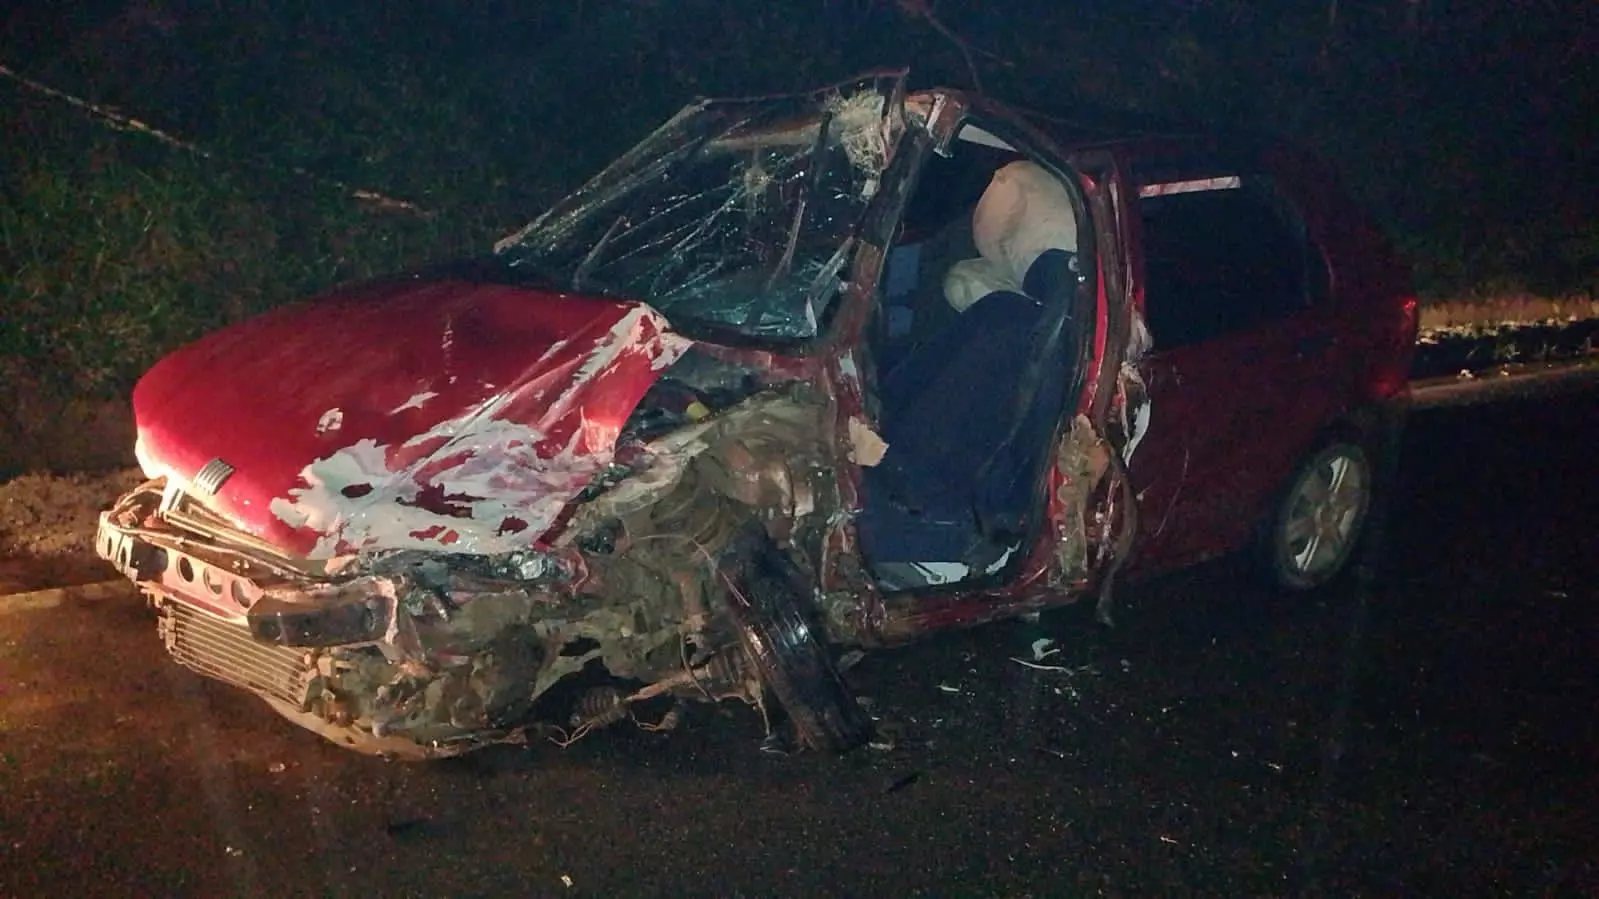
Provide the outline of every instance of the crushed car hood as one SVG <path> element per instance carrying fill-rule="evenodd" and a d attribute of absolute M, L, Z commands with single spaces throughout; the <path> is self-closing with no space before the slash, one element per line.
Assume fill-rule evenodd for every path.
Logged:
<path fill-rule="evenodd" d="M 548 530 L 564 506 L 610 461 L 619 429 L 658 375 L 692 345 L 647 305 L 493 284 L 413 279 L 350 287 L 216 332 L 165 357 L 140 381 L 133 396 L 140 462 L 151 477 L 165 477 L 238 528 L 290 553 L 318 560 L 371 549 L 419 548 L 474 553 L 504 552 L 526 547 Z"/>

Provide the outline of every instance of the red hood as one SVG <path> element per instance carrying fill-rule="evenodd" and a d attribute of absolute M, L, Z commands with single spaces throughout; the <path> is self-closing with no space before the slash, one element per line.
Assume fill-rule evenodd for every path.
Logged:
<path fill-rule="evenodd" d="M 213 497 L 196 488 L 189 493 L 249 532 L 287 550 L 320 559 L 365 548 L 446 548 L 463 552 L 499 552 L 526 546 L 545 532 L 563 507 L 611 458 L 618 430 L 660 372 L 688 349 L 689 341 L 668 331 L 665 320 L 647 305 L 448 280 L 388 282 L 345 289 L 218 331 L 163 358 L 139 383 L 133 396 L 145 471 L 191 484 L 200 468 L 218 457 L 234 469 Z"/>

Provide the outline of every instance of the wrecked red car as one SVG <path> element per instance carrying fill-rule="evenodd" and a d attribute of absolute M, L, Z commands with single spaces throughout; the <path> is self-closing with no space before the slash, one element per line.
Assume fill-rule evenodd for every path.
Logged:
<path fill-rule="evenodd" d="M 1313 160 L 1277 143 L 1176 135 L 1127 138 L 1091 133 L 952 90 L 909 91 L 894 72 L 795 96 L 695 103 L 484 259 L 337 290 L 214 333 L 163 358 L 136 386 L 137 456 L 150 479 L 101 516 L 97 548 L 153 600 L 161 636 L 177 663 L 254 693 L 283 715 L 345 746 L 405 758 L 438 757 L 493 743 L 548 737 L 563 742 L 620 721 L 670 728 L 689 701 L 744 700 L 807 746 L 842 750 L 866 740 L 870 726 L 835 667 L 841 647 L 894 645 L 936 632 L 1090 598 L 1105 603 L 1113 578 L 1160 571 L 1252 546 L 1285 589 L 1317 588 L 1346 568 L 1370 502 L 1381 437 L 1403 407 L 1416 321 L 1404 271 L 1377 233 Z"/>

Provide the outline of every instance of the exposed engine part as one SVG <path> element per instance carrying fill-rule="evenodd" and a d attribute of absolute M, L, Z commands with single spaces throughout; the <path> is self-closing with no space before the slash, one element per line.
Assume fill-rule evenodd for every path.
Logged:
<path fill-rule="evenodd" d="M 622 693 L 617 687 L 607 685 L 588 689 L 579 698 L 569 720 L 570 726 L 575 729 L 581 728 L 594 729 L 602 728 L 629 718 L 631 714 L 629 706 Z"/>
<path fill-rule="evenodd" d="M 683 706 L 681 702 L 673 705 L 662 718 L 655 722 L 638 722 L 642 729 L 653 732 L 668 732 L 676 729 L 681 722 Z"/>
<path fill-rule="evenodd" d="M 648 440 L 731 407 L 757 392 L 761 386 L 761 376 L 765 373 L 747 366 L 723 360 L 695 346 L 678 359 L 650 389 L 623 426 L 621 441 Z"/>
<path fill-rule="evenodd" d="M 748 665 L 747 656 L 736 646 L 726 651 L 712 655 L 703 665 L 686 664 L 681 671 L 646 686 L 626 698 L 629 703 L 638 702 L 668 694 L 717 701 L 734 698 L 750 701 L 761 691 L 760 679 Z"/>
<path fill-rule="evenodd" d="M 633 535 L 644 532 L 632 517 L 667 499 L 677 506 L 706 502 L 712 495 L 734 500 L 749 513 L 760 513 L 769 523 L 790 522 L 829 512 L 826 470 L 830 455 L 823 450 L 821 416 L 826 403 L 800 385 L 754 398 L 724 414 L 663 437 L 638 458 L 630 475 L 618 480 L 578 508 L 558 544 L 602 541 L 612 519 L 624 521 Z M 679 481 L 693 477 L 689 489 L 681 489 Z"/>

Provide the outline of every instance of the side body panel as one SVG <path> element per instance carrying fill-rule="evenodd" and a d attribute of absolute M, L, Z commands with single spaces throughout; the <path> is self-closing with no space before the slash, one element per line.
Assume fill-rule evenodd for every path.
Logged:
<path fill-rule="evenodd" d="M 1327 425 L 1351 407 L 1355 398 L 1340 297 L 1330 290 L 1311 290 L 1308 307 L 1283 317 L 1176 346 L 1163 343 L 1158 321 L 1154 323 L 1153 348 L 1143 367 L 1152 413 L 1148 431 L 1129 467 L 1139 500 L 1140 522 L 1136 567 L 1141 572 L 1172 568 L 1226 553 L 1246 542 L 1278 489 Z M 1312 205 L 1263 161 L 1241 159 L 1218 169 L 1217 154 L 1203 152 L 1188 163 L 1181 147 L 1135 148 L 1126 159 L 1131 171 L 1159 172 L 1159 176 L 1135 175 L 1128 192 L 1135 197 L 1153 181 L 1169 184 L 1237 174 L 1269 174 L 1303 224 L 1310 249 L 1306 269 L 1322 268 L 1315 277 L 1326 277 L 1319 249 L 1337 236 L 1325 233 L 1325 222 L 1302 213 Z M 1134 215 L 1139 304 L 1145 311 L 1152 270 L 1142 220 Z M 1181 277 L 1199 284 L 1226 273 L 1184 272 Z"/>

